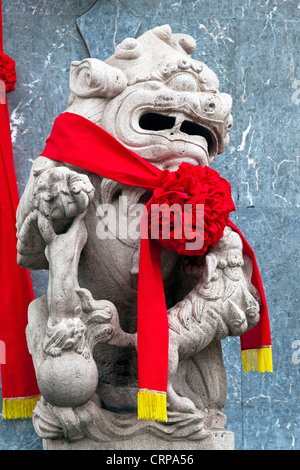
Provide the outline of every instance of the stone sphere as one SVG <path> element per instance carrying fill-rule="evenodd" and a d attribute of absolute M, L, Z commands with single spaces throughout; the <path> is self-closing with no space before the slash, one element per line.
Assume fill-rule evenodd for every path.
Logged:
<path fill-rule="evenodd" d="M 64 352 L 61 356 L 55 357 L 48 356 L 40 365 L 37 374 L 37 379 L 39 388 L 42 395 L 46 401 L 55 406 L 62 407 L 77 407 L 83 405 L 91 398 L 95 391 L 98 384 L 98 372 L 96 364 L 92 357 L 86 359 L 82 356 L 74 352 Z"/>

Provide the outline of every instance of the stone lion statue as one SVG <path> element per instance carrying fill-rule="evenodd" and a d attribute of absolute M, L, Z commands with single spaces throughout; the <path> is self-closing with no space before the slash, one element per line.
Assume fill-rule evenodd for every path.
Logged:
<path fill-rule="evenodd" d="M 27 332 L 28 347 L 32 355 L 42 397 L 34 412 L 33 420 L 36 432 L 48 442 L 94 442 L 99 448 L 137 440 L 155 448 L 162 448 L 175 442 L 196 442 L 198 447 L 224 428 L 227 420 L 222 411 L 226 402 L 227 385 L 220 341 L 228 335 L 240 336 L 259 321 L 259 294 L 251 283 L 252 263 L 243 255 L 241 238 L 227 226 L 220 241 L 202 257 L 186 257 L 163 249 L 162 271 L 168 309 L 170 338 L 168 395 L 168 424 L 138 421 L 136 417 L 137 373 L 136 324 L 139 239 L 120 237 L 120 218 L 116 223 L 116 233 L 112 234 L 107 226 L 107 238 L 96 235 L 104 219 L 103 204 L 114 205 L 117 214 L 130 218 L 129 208 L 133 204 L 146 202 L 150 197 L 144 189 L 126 186 L 80 168 L 47 159 L 41 155 L 34 162 L 29 180 L 19 205 L 17 216 L 18 246 L 18 263 L 27 269 L 49 269 L 49 284 L 47 294 L 34 300 L 30 305 Z M 93 58 L 72 62 L 70 76 L 70 97 L 66 111 L 83 116 L 102 128 L 129 149 L 161 169 L 176 170 L 182 161 L 207 167 L 227 147 L 232 123 L 230 95 L 219 92 L 219 83 L 215 73 L 203 63 L 190 57 L 196 48 L 195 40 L 186 34 L 173 34 L 170 26 L 164 25 L 148 31 L 137 39 L 128 38 L 116 47 L 114 55 L 103 61 Z M 127 208 L 120 207 L 120 200 L 126 196 Z"/>

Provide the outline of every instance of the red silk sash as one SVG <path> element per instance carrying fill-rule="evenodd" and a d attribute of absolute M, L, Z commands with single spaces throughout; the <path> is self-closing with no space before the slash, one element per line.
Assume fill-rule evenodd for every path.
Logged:
<path fill-rule="evenodd" d="M 27 323 L 27 311 L 29 303 L 33 300 L 33 292 L 29 272 L 17 265 L 16 235 L 16 211 L 19 201 L 18 191 L 15 173 L 10 128 L 9 114 L 6 96 L 4 102 L 0 92 L 0 176 L 1 180 L 0 189 L 0 225 L 1 229 L 0 244 L 0 299 L 1 304 L 0 311 L 0 354 L 3 407 L 3 415 L 4 419 L 30 417 L 39 395 L 32 358 L 28 351 L 25 334 L 25 330 Z M 15 78 L 14 67 L 14 61 L 2 53 L 2 17 L 0 0 L 0 77 L 3 77 L 7 91 L 13 91 Z"/>
<path fill-rule="evenodd" d="M 63 113 L 55 121 L 53 128 L 42 155 L 48 158 L 73 165 L 127 185 L 137 186 L 152 190 L 161 185 L 161 171 L 153 165 L 126 148 L 110 135 L 98 126 L 85 118 L 71 113 Z M 168 373 L 168 322 L 161 270 L 160 260 L 161 248 L 155 240 L 142 237 L 141 242 L 138 293 L 138 365 L 139 389 L 141 393 L 152 392 L 162 397 L 166 394 Z M 267 306 L 262 283 L 254 253 L 242 234 L 230 220 L 227 224 L 242 237 L 245 252 L 253 261 L 253 271 L 252 282 L 260 293 L 262 301 L 260 314 L 261 318 L 259 324 L 241 337 L 241 347 L 243 351 L 250 349 L 258 351 L 263 348 L 271 346 L 270 330 Z M 155 412 L 149 417 L 139 416 L 147 419 L 166 420 L 166 414 Z M 261 371 L 270 370 L 270 367 L 261 366 Z M 251 363 L 248 368 L 255 368 Z"/>

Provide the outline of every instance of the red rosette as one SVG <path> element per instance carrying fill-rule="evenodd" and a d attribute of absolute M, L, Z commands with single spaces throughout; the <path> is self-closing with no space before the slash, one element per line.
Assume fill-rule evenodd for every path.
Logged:
<path fill-rule="evenodd" d="M 0 52 L 0 80 L 4 82 L 6 87 L 6 93 L 8 93 L 14 90 L 15 90 L 15 84 L 17 80 L 16 76 L 15 65 L 15 61 L 12 59 L 7 55 L 2 52 Z"/>
<path fill-rule="evenodd" d="M 162 185 L 154 190 L 153 195 L 147 205 L 148 209 L 148 223 L 149 237 L 157 239 L 160 245 L 170 251 L 176 250 L 180 255 L 201 256 L 206 252 L 209 246 L 214 246 L 221 237 L 228 222 L 230 212 L 235 211 L 235 207 L 231 195 L 231 187 L 227 180 L 221 177 L 218 172 L 208 167 L 194 166 L 187 163 L 182 163 L 177 171 L 171 172 L 167 170 L 163 171 L 161 177 Z M 192 248 L 194 243 L 197 249 Z"/>

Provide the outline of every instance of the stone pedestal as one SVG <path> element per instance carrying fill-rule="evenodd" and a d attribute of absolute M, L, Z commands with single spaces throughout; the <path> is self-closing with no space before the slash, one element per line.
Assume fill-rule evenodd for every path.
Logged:
<path fill-rule="evenodd" d="M 184 440 L 168 442 L 148 434 L 147 433 L 141 436 L 137 436 L 129 440 L 123 440 L 107 443 L 101 443 L 87 438 L 76 442 L 68 442 L 63 439 L 43 439 L 43 446 L 44 450 L 104 450 L 125 451 L 129 450 L 136 451 L 140 450 L 179 451 L 222 450 L 234 450 L 234 433 L 227 430 L 216 430 L 210 430 L 209 434 L 205 439 L 195 441 L 191 440 L 187 441 Z"/>

